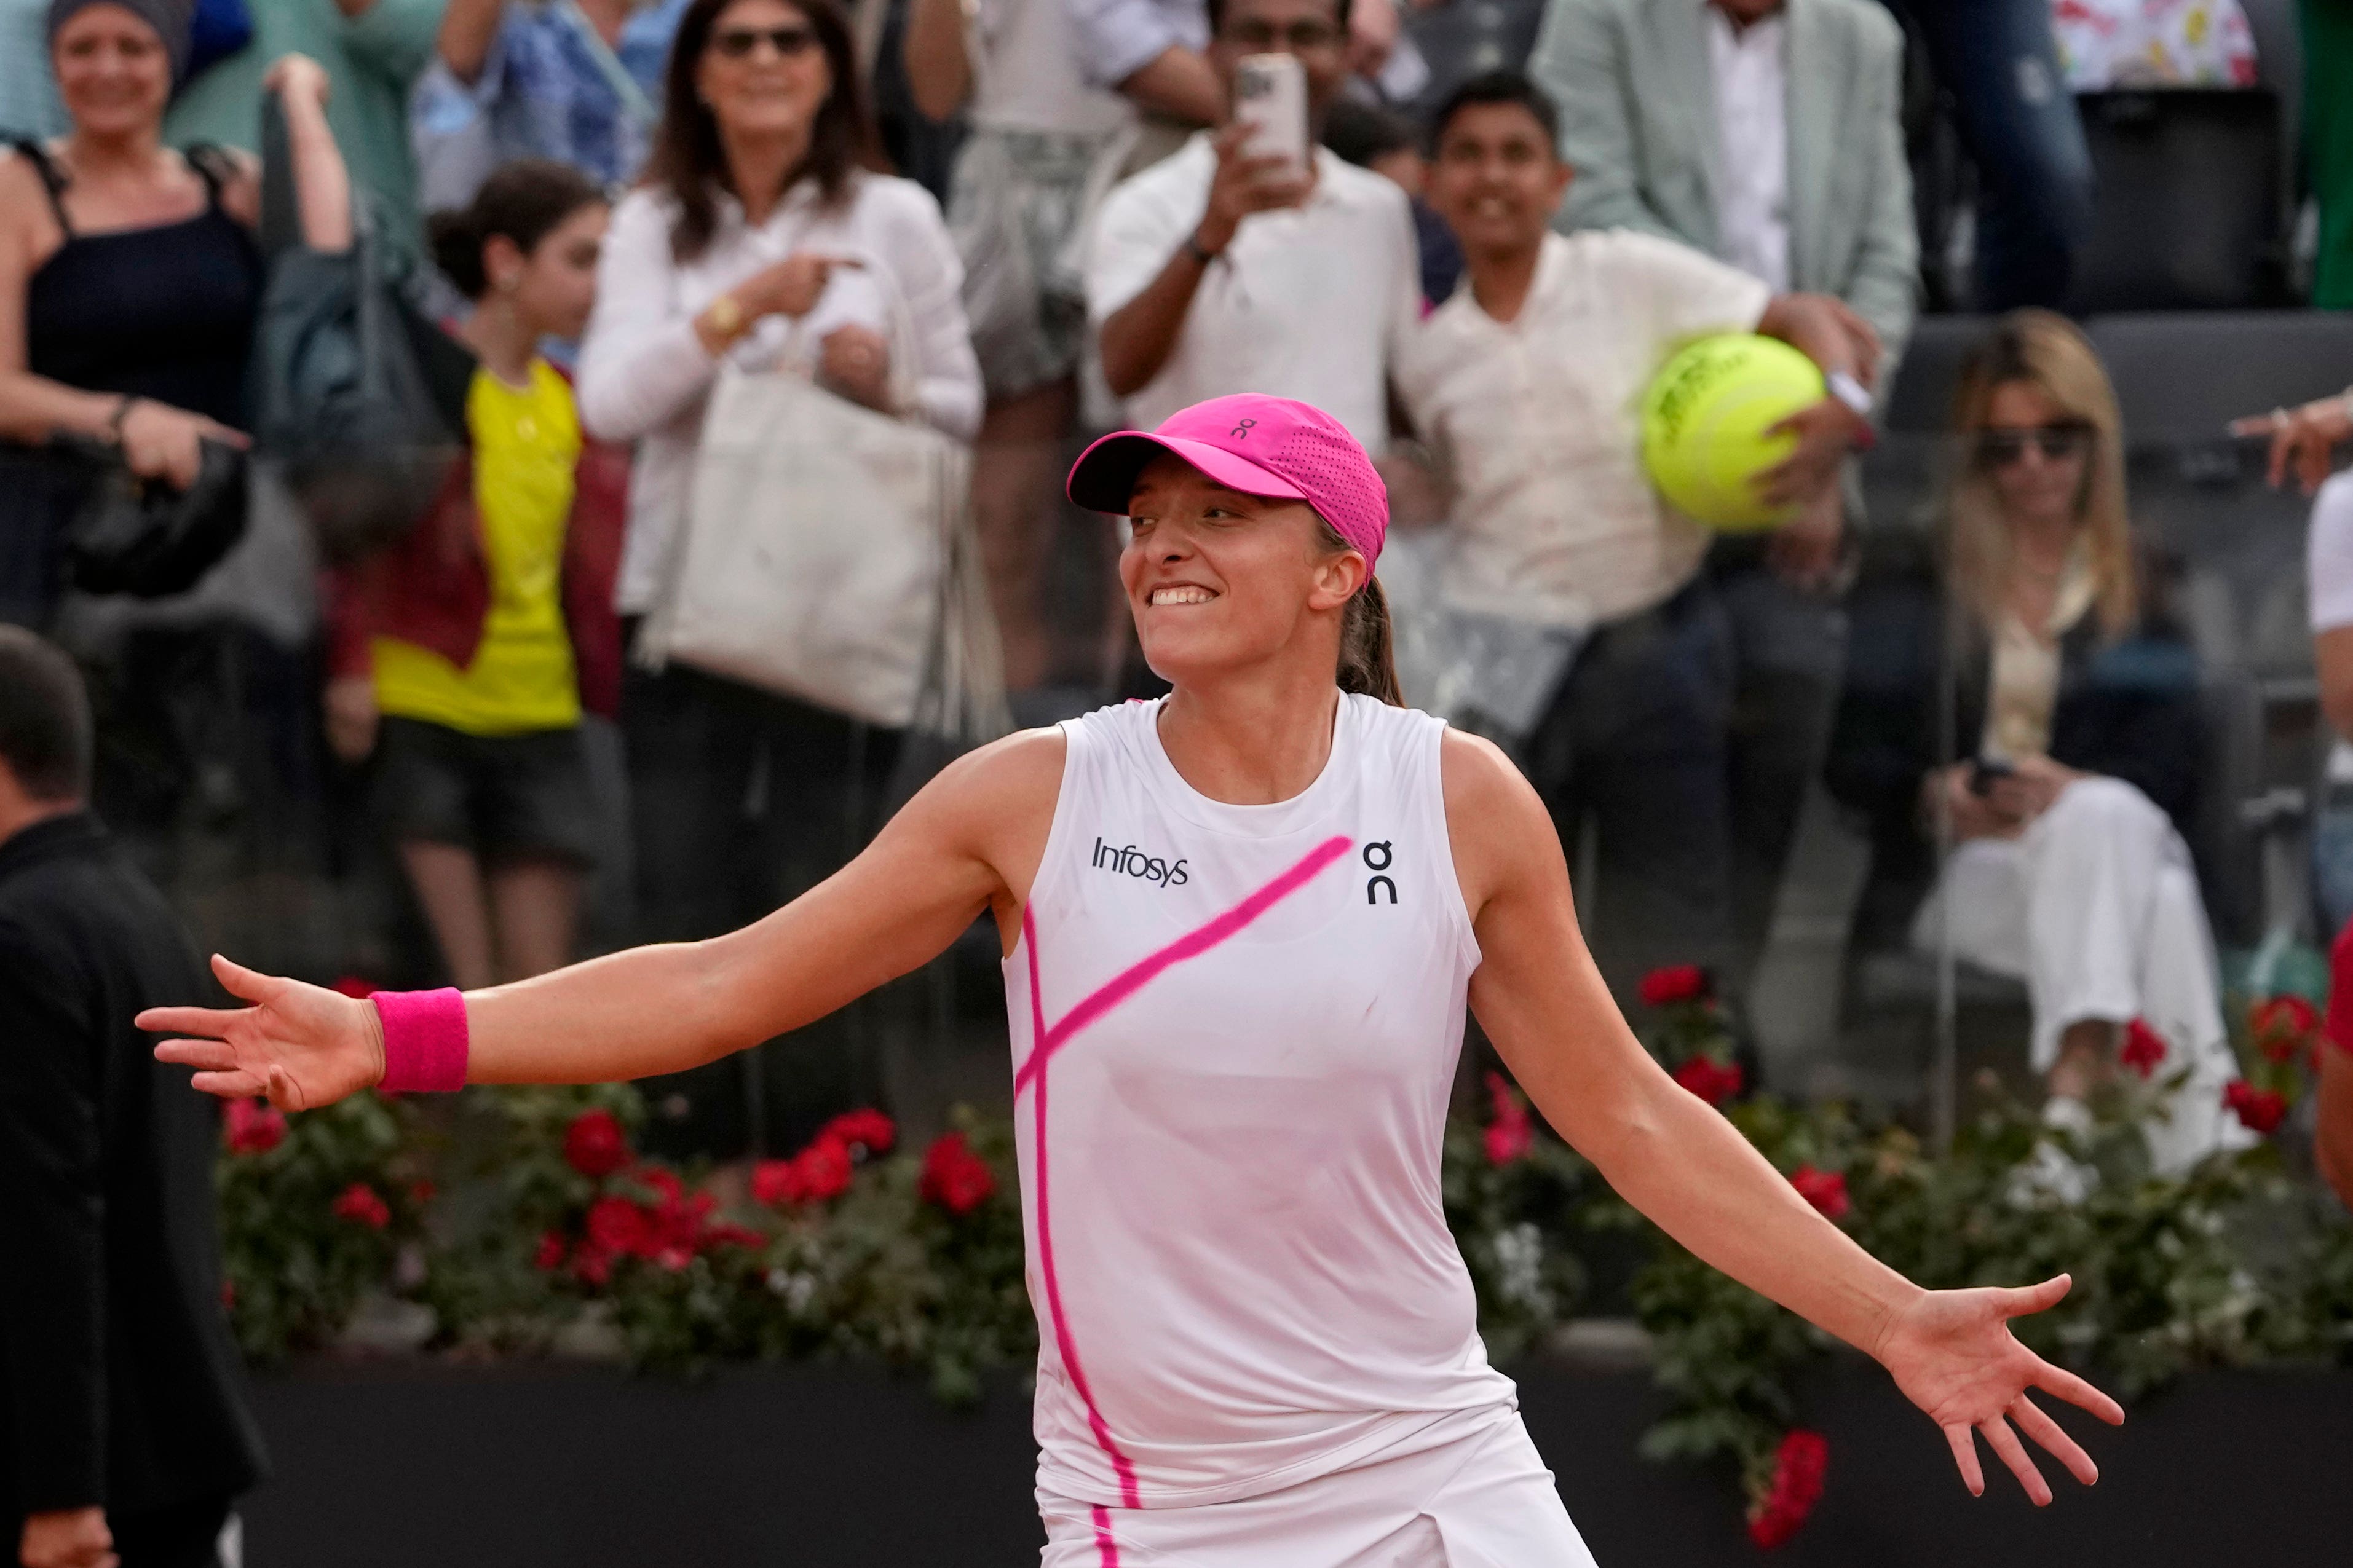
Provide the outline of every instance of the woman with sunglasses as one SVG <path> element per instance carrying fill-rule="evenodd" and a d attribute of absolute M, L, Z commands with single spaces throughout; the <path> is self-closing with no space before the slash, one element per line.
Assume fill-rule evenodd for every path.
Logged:
<path fill-rule="evenodd" d="M 2120 420 L 2112 386 L 2088 339 L 2058 315 L 2028 310 L 2004 319 L 1965 364 L 1955 396 L 1956 463 L 1942 504 L 1955 616 L 1952 750 L 1926 773 L 1919 817 L 1952 845 L 1935 889 L 1914 922 L 1915 945 L 2027 983 L 2032 1012 L 2031 1061 L 2048 1087 L 2047 1120 L 2061 1130 L 2087 1129 L 2086 1101 L 2113 1082 L 2129 1034 L 2134 1065 L 2160 1083 L 2186 1068 L 2190 1074 L 2148 1136 L 2158 1166 L 2177 1171 L 2241 1134 L 2221 1108 L 2221 1089 L 2234 1074 L 2221 1011 L 2215 954 L 2183 827 L 2198 809 L 2202 747 L 2198 661 L 2182 629 L 2159 602 L 2127 521 Z M 1944 693 L 1916 704 L 1920 754 L 1933 757 Z M 2061 1193 L 2078 1190 L 2082 1176 L 2047 1144 L 2042 1168 Z"/>
<path fill-rule="evenodd" d="M 835 395 L 969 438 L 979 423 L 983 392 L 960 299 L 962 270 L 936 202 L 917 184 L 882 173 L 849 29 L 835 0 L 694 0 L 681 16 L 645 182 L 615 207 L 578 369 L 579 411 L 591 436 L 637 446 L 617 604 L 626 628 L 655 608 L 684 529 L 707 401 L 724 361 L 746 370 L 797 367 Z M 620 711 L 631 788 L 641 932 L 650 940 L 712 937 L 762 913 L 830 871 L 873 831 L 869 804 L 881 797 L 895 754 L 895 732 L 868 733 L 844 716 L 675 664 L 659 672 L 630 670 Z M 786 1120 L 819 1117 L 867 1094 L 847 1052 L 826 1052 L 831 1076 L 800 1079 Z"/>
<path fill-rule="evenodd" d="M 1003 948 L 1030 1298 L 1040 1322 L 1036 1415 L 1046 1568 L 1574 1567 L 1592 1563 L 1479 1339 L 1472 1284 L 1443 1218 L 1438 1163 L 1468 1005 L 1543 1112 L 1633 1203 L 1700 1256 L 1877 1358 L 1944 1432 L 1969 1489 L 1981 1491 L 1980 1434 L 2039 1504 L 2052 1494 L 2019 1440 L 2022 1431 L 2089 1484 L 2094 1463 L 2027 1394 L 2035 1387 L 2119 1422 L 2115 1402 L 2020 1345 L 2006 1320 L 2053 1305 L 2068 1285 L 1924 1292 L 1871 1258 L 1794 1191 L 1718 1113 L 1671 1080 L 1627 1027 L 1580 939 L 1565 859 L 1541 799 L 1499 750 L 1400 705 L 1377 563 L 1388 522 L 1383 483 L 1344 425 L 1305 403 L 1243 394 L 1182 409 L 1155 432 L 1111 435 L 1082 455 L 1068 486 L 1079 505 L 1131 518 L 1120 574 L 1145 658 L 1174 693 L 1001 740 L 944 771 L 836 878 L 752 927 L 712 942 L 637 949 L 508 987 L 353 998 L 214 961 L 243 1010 L 169 1007 L 141 1016 L 202 1089 L 307 1108 L 367 1087 L 451 1089 L 467 1081 L 580 1082 L 641 1076 L 711 1060 L 819 1016 L 940 952 L 986 913 Z"/>

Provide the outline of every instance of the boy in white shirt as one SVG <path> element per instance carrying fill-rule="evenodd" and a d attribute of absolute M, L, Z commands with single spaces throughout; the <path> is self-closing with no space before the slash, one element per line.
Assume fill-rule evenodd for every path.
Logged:
<path fill-rule="evenodd" d="M 1573 174 L 1557 158 L 1556 107 L 1525 76 L 1500 70 L 1465 83 L 1438 113 L 1428 198 L 1451 224 L 1466 256 L 1466 281 L 1415 333 L 1398 368 L 1399 395 L 1452 496 L 1453 539 L 1440 589 L 1451 609 L 1546 629 L 1577 647 L 1521 751 L 1567 844 L 1591 818 L 1600 852 L 1596 948 L 1614 985 L 1661 963 L 1698 963 L 1723 969 L 1733 960 L 1726 736 L 1733 695 L 1734 652 L 1725 616 L 1699 571 L 1709 536 L 1659 497 L 1641 465 L 1638 400 L 1663 362 L 1682 343 L 1711 333 L 1755 331 L 1789 341 L 1831 374 L 1872 380 L 1877 342 L 1848 308 L 1824 295 L 1773 294 L 1764 283 L 1677 243 L 1626 230 L 1553 234 L 1547 224 Z M 1799 450 L 1759 481 L 1774 500 L 1814 500 L 1831 488 L 1862 415 L 1829 397 L 1792 420 Z"/>
<path fill-rule="evenodd" d="M 1348 78 L 1348 0 L 1210 0 L 1211 62 L 1229 91 L 1238 60 L 1250 54 L 1287 53 L 1299 59 L 1305 78 L 1314 156 L 1306 179 L 1290 174 L 1283 160 L 1246 152 L 1241 124 L 1195 136 L 1181 151 L 1115 188 L 1099 216 L 1085 278 L 1089 320 L 1098 331 L 1104 378 L 1130 426 L 1149 429 L 1176 410 L 1227 393 L 1255 392 L 1296 398 L 1328 410 L 1376 455 L 1388 440 L 1388 384 L 1398 354 L 1419 317 L 1418 249 L 1407 196 L 1393 184 L 1321 149 L 1322 117 Z"/>

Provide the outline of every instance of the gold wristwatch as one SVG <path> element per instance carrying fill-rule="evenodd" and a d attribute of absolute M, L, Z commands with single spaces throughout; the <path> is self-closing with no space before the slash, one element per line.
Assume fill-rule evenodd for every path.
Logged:
<path fill-rule="evenodd" d="M 706 310 L 712 326 L 721 336 L 731 341 L 742 332 L 747 321 L 742 306 L 732 294 L 722 294 L 712 300 Z"/>

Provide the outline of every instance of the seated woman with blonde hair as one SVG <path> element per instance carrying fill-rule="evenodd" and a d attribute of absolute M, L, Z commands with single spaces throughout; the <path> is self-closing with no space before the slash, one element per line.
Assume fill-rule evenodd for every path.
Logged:
<path fill-rule="evenodd" d="M 2062 1128 L 2086 1126 L 2085 1100 L 2116 1076 L 2121 1056 L 2161 1083 L 2189 1070 L 2148 1135 L 2158 1167 L 2177 1171 L 2237 1137 L 2220 1100 L 2234 1071 L 2223 1026 L 2214 948 L 2189 852 L 2179 830 L 2196 809 L 2201 731 L 2197 658 L 2141 571 L 2126 509 L 2120 419 L 2113 389 L 2090 342 L 2060 316 L 2029 310 L 2004 318 L 1963 367 L 1952 420 L 1958 449 L 1943 503 L 1957 634 L 1950 641 L 1953 752 L 1925 773 L 1924 816 L 1949 831 L 1950 853 L 1913 930 L 1914 944 L 2027 983 L 2032 1012 L 2031 1061 L 2050 1089 L 2045 1119 Z"/>

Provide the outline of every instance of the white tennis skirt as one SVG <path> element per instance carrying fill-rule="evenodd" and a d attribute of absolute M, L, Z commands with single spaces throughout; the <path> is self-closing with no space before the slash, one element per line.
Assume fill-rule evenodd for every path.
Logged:
<path fill-rule="evenodd" d="M 1073 1502 L 1040 1490 L 1038 1497 L 1048 1539 L 1040 1568 L 1594 1568 L 1594 1561 L 1565 1510 L 1553 1479 L 1512 1406 L 1447 1415 L 1404 1442 L 1349 1468 L 1237 1502 L 1132 1510 Z"/>

